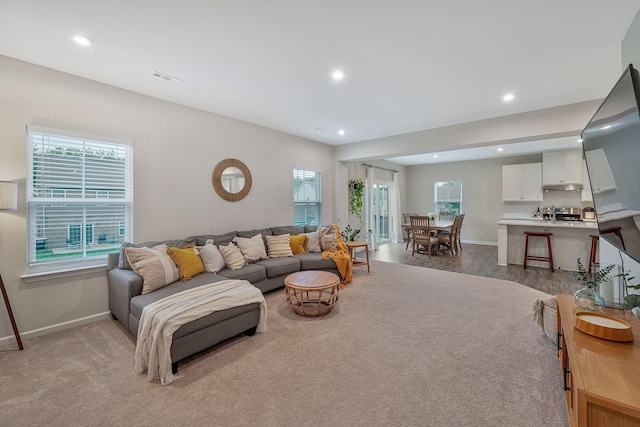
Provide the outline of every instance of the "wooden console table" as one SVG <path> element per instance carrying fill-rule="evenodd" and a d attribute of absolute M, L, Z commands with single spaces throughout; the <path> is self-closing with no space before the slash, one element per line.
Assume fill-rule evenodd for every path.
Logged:
<path fill-rule="evenodd" d="M 632 325 L 634 341 L 627 343 L 609 341 L 591 336 L 574 328 L 576 311 L 583 311 L 574 303 L 572 295 L 558 294 L 558 353 L 561 364 L 565 387 L 565 397 L 570 427 L 595 426 L 609 427 L 624 426 L 640 426 L 640 320 L 629 312 L 605 307 L 603 312 L 621 319 Z"/>

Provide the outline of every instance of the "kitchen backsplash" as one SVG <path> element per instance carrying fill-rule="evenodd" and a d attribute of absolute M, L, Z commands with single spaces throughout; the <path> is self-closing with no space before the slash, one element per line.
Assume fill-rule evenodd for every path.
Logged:
<path fill-rule="evenodd" d="M 539 206 L 542 212 L 543 207 L 570 207 L 583 208 L 589 206 L 593 206 L 593 202 L 581 202 L 580 192 L 566 191 L 552 191 L 543 193 L 543 201 L 539 202 L 503 202 L 503 218 L 528 218 L 533 216 Z"/>

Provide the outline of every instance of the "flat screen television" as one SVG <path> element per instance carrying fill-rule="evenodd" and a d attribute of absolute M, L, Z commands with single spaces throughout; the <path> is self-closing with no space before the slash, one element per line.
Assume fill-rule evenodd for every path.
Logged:
<path fill-rule="evenodd" d="M 629 65 L 598 109 L 581 134 L 585 159 L 589 176 L 600 237 L 635 260 L 640 263 L 640 128 L 639 89 L 640 77 L 633 65 Z"/>

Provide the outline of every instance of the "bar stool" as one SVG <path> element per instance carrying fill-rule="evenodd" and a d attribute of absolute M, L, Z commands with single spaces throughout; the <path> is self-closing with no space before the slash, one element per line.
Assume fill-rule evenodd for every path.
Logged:
<path fill-rule="evenodd" d="M 626 249 L 625 244 L 623 239 L 620 226 L 616 227 L 613 227 L 606 229 L 600 231 L 600 234 L 604 234 L 613 233 L 617 235 L 621 242 L 623 249 L 627 250 Z"/>
<path fill-rule="evenodd" d="M 594 266 L 598 266 L 600 264 L 596 262 L 597 248 L 598 250 L 599 235 L 590 235 L 591 241 L 590 259 L 589 264 L 588 272 L 591 273 Z"/>
<path fill-rule="evenodd" d="M 551 244 L 551 239 L 552 233 L 548 233 L 528 232 L 525 231 L 524 233 L 526 237 L 525 244 L 524 265 L 524 269 L 528 268 L 527 267 L 527 260 L 532 260 L 548 262 L 551 272 L 554 272 L 553 261 L 552 249 Z M 548 253 L 548 257 L 528 255 L 529 243 L 529 237 L 545 237 L 547 241 Z"/>

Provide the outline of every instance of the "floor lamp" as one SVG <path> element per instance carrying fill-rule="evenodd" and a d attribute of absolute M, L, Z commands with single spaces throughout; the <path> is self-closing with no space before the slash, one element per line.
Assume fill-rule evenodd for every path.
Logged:
<path fill-rule="evenodd" d="M 17 210 L 17 183 L 15 182 L 0 181 L 0 210 Z M 1 275 L 0 276 L 0 289 L 2 293 L 7 310 L 9 315 L 13 330 L 15 336 L 18 344 L 19 350 L 23 350 L 23 346 L 15 320 L 11 307 L 7 292 Z"/>

